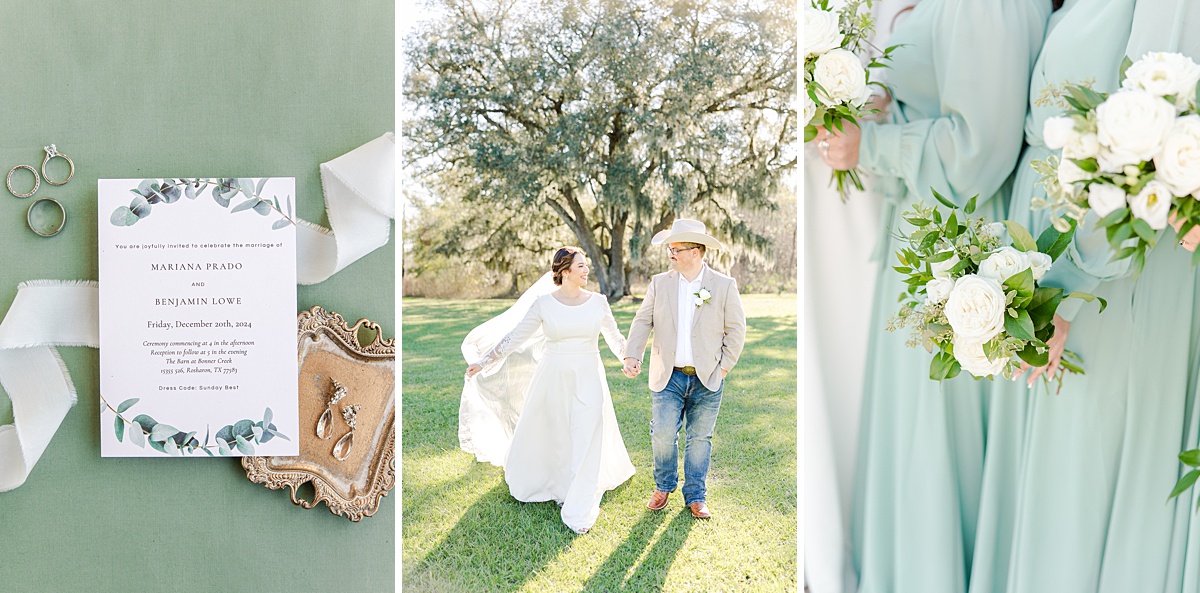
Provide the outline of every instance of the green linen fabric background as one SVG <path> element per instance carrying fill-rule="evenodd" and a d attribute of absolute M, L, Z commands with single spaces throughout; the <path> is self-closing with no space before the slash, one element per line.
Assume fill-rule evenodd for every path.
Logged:
<path fill-rule="evenodd" d="M 20 200 L 0 189 L 0 315 L 7 313 L 21 281 L 36 279 L 97 279 L 97 178 L 295 176 L 299 216 L 327 226 L 317 166 L 395 128 L 395 7 L 389 0 L 305 0 L 290 2 L 139 0 L 108 3 L 3 0 L 0 15 L 0 175 L 17 164 L 41 165 L 44 145 L 54 143 L 77 164 L 76 176 L 64 187 L 43 184 L 33 199 Z M 377 592 L 394 590 L 396 491 L 385 497 L 377 514 L 357 524 L 331 514 L 323 504 L 310 511 L 292 505 L 287 494 L 248 482 L 238 461 L 215 459 L 102 459 L 99 451 L 98 350 L 60 348 L 80 397 L 24 486 L 0 496 L 0 591 L 338 591 Z M 394 224 L 393 241 L 320 284 L 299 288 L 297 312 L 318 304 L 352 321 L 365 317 L 381 323 L 386 337 L 396 337 Z M 25 227 L 25 210 L 34 198 L 56 197 L 69 211 L 66 226 L 58 236 L 41 239 Z M 11 403 L 0 396 L 0 423 L 11 422 Z M 50 173 L 63 177 L 66 163 L 55 158 Z"/>

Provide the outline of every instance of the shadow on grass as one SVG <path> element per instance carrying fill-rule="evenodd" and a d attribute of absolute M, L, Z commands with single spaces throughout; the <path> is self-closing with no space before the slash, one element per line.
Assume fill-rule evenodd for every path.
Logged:
<path fill-rule="evenodd" d="M 575 536 L 561 523 L 558 507 L 552 503 L 523 503 L 511 498 L 506 483 L 502 481 L 476 501 L 436 546 L 410 570 L 405 570 L 405 588 L 426 589 L 432 575 L 452 575 L 452 581 L 443 581 L 427 590 L 516 591 L 543 569 L 572 543 Z M 471 584 L 460 589 L 457 583 Z"/>
<path fill-rule="evenodd" d="M 667 512 L 645 510 L 640 520 L 631 527 L 629 536 L 608 558 L 587 581 L 582 591 L 586 593 L 605 593 L 613 591 L 657 591 L 661 590 L 672 565 L 696 521 L 684 508 L 677 513 L 634 572 L 628 579 L 624 578 L 647 546 L 666 517 Z M 614 588 L 614 583 L 620 583 L 624 581 L 619 589 Z"/>

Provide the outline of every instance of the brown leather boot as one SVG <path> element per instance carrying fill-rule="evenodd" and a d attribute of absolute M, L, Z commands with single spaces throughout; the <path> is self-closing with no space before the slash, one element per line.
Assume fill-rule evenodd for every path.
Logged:
<path fill-rule="evenodd" d="M 647 509 L 658 511 L 666 507 L 668 498 L 670 493 L 655 490 L 651 496 L 647 504 Z"/>
<path fill-rule="evenodd" d="M 707 519 L 711 517 L 711 514 L 705 502 L 703 501 L 699 501 L 691 504 L 689 508 L 694 518 L 701 519 Z"/>

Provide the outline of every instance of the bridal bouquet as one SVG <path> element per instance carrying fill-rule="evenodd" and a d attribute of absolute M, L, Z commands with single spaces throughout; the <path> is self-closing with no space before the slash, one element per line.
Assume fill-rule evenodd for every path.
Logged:
<path fill-rule="evenodd" d="M 861 117 L 879 111 L 865 106 L 871 95 L 870 85 L 879 83 L 870 81 L 869 68 L 882 67 L 896 46 L 889 47 L 865 66 L 858 54 L 871 46 L 867 40 L 873 30 L 874 22 L 870 13 L 859 9 L 870 6 L 870 0 L 849 0 L 837 11 L 831 9 L 829 0 L 813 0 L 804 12 L 804 92 L 802 96 L 805 126 L 805 143 L 817 136 L 817 127 L 822 126 L 829 130 L 843 131 L 847 121 L 854 126 Z M 847 196 L 847 181 L 859 190 L 863 189 L 860 174 L 856 168 L 847 171 L 835 170 L 833 177 L 843 201 Z"/>
<path fill-rule="evenodd" d="M 1156 245 L 1157 233 L 1171 221 L 1182 224 L 1178 234 L 1182 237 L 1200 221 L 1200 117 L 1197 113 L 1197 87 L 1200 82 L 1200 66 L 1179 53 L 1150 52 L 1136 62 L 1123 63 L 1120 90 L 1106 95 L 1082 85 L 1067 85 L 1065 100 L 1069 107 L 1065 115 L 1046 120 L 1042 133 L 1047 148 L 1062 149 L 1062 157 L 1032 162 L 1047 192 L 1047 199 L 1033 201 L 1034 209 L 1052 208 L 1052 222 L 1061 232 L 1072 224 L 1068 219 L 1081 222 L 1089 209 L 1095 212 L 1117 259 L 1132 258 L 1135 270 L 1143 269 L 1146 251 Z M 1191 260 L 1200 264 L 1200 249 Z"/>
<path fill-rule="evenodd" d="M 1064 296 L 1062 288 L 1041 287 L 1038 282 L 1071 241 L 1074 231 L 1059 232 L 1051 226 L 1035 241 L 1027 230 L 1017 222 L 988 223 L 983 218 L 967 219 L 975 210 L 975 197 L 961 210 L 935 191 L 932 195 L 951 212 L 944 218 L 939 208 L 919 203 L 901 216 L 916 229 L 901 237 L 909 245 L 896 253 L 901 265 L 893 267 L 906 277 L 907 290 L 899 296 L 903 307 L 889 322 L 888 330 L 911 327 L 912 333 L 908 346 L 922 346 L 931 353 L 937 350 L 930 367 L 930 379 L 939 380 L 956 377 L 962 369 L 977 378 L 1001 375 L 1010 379 L 1021 367 L 1020 360 L 1034 367 L 1046 366 L 1049 356 L 1047 342 L 1054 333 L 1053 316 L 1063 298 L 1098 299 L 1090 294 L 1075 292 Z M 1060 361 L 1063 372 L 1083 373 L 1080 359 L 1068 350 Z M 1101 311 L 1107 304 L 1100 298 Z"/>

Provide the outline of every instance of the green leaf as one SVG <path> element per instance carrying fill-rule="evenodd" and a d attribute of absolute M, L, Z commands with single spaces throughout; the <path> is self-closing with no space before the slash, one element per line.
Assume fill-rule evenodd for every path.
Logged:
<path fill-rule="evenodd" d="M 945 226 L 945 235 L 947 238 L 952 239 L 958 236 L 959 228 L 956 212 L 952 211 L 947 219 Z"/>
<path fill-rule="evenodd" d="M 230 455 L 232 452 L 226 440 L 225 440 L 217 436 L 216 441 L 218 445 L 219 454 L 224 456 L 225 455 Z"/>
<path fill-rule="evenodd" d="M 1178 456 L 1179 461 L 1191 467 L 1200 467 L 1200 449 L 1193 449 L 1180 453 Z"/>
<path fill-rule="evenodd" d="M 239 451 L 245 455 L 254 455 L 254 449 L 252 445 L 244 438 L 240 435 L 235 436 L 236 442 L 236 446 Z"/>
<path fill-rule="evenodd" d="M 178 446 L 173 439 L 168 439 L 163 442 L 163 446 L 166 453 L 173 456 L 178 456 L 181 454 Z"/>
<path fill-rule="evenodd" d="M 253 210 L 261 216 L 266 216 L 272 212 L 272 208 L 271 203 L 265 200 L 259 199 L 259 201 L 254 205 Z"/>
<path fill-rule="evenodd" d="M 953 250 L 947 249 L 949 250 L 941 251 L 931 256 L 926 260 L 930 263 L 938 263 L 946 261 L 950 259 L 956 255 L 956 252 Z"/>
<path fill-rule="evenodd" d="M 247 419 L 243 419 L 234 424 L 232 430 L 232 435 L 236 437 L 237 436 L 248 437 L 252 434 L 251 429 L 253 425 L 253 422 Z"/>
<path fill-rule="evenodd" d="M 1122 60 L 1119 66 L 1118 76 L 1119 78 L 1118 83 L 1118 87 L 1125 80 L 1126 76 L 1126 72 L 1129 67 L 1134 63 L 1127 55 Z M 1200 97 L 1200 95 L 1196 96 Z"/>
<path fill-rule="evenodd" d="M 1037 247 L 1037 251 L 1044 253 L 1050 256 L 1052 261 L 1056 260 L 1065 250 L 1069 245 L 1073 238 L 1076 228 L 1076 224 L 1074 220 L 1070 220 L 1071 229 L 1066 232 L 1060 232 L 1052 226 L 1049 227 L 1039 235 L 1036 243 Z"/>
<path fill-rule="evenodd" d="M 1144 220 L 1139 218 L 1135 218 L 1132 223 L 1133 228 L 1136 233 L 1140 237 L 1151 247 L 1155 247 L 1157 238 L 1156 239 L 1157 232 L 1149 226 L 1149 224 Z"/>
<path fill-rule="evenodd" d="M 940 352 L 931 360 L 930 373 L 930 379 L 937 381 L 952 378 L 960 372 L 961 367 L 957 360 L 950 354 L 946 352 Z"/>
<path fill-rule="evenodd" d="M 170 439 L 175 433 L 179 432 L 177 429 L 169 425 L 158 423 L 151 429 L 150 440 L 153 441 L 164 441 Z"/>
<path fill-rule="evenodd" d="M 139 447 L 144 448 L 146 442 L 143 427 L 136 421 L 130 424 L 127 433 L 129 437 L 129 442 Z"/>
<path fill-rule="evenodd" d="M 1095 174 L 1099 171 L 1099 165 L 1097 159 L 1093 158 L 1081 159 L 1073 159 L 1069 159 L 1081 169 L 1088 173 Z"/>
<path fill-rule="evenodd" d="M 115 226 L 130 226 L 137 222 L 139 219 L 128 206 L 123 205 L 118 207 L 117 207 L 110 217 L 110 222 Z"/>
<path fill-rule="evenodd" d="M 1054 315 L 1063 297 L 1063 290 L 1059 288 L 1045 287 L 1038 287 L 1026 308 L 1034 324 L 1035 330 L 1039 331 L 1048 326 L 1052 325 Z"/>
<path fill-rule="evenodd" d="M 1022 252 L 1037 251 L 1037 243 L 1028 231 L 1022 225 L 1015 221 L 1011 220 L 1005 220 L 1004 223 L 1012 239 L 1014 248 Z"/>
<path fill-rule="evenodd" d="M 201 449 L 206 455 L 210 457 L 214 457 L 214 454 L 207 448 L 201 448 Z"/>
<path fill-rule="evenodd" d="M 289 193 L 287 197 L 287 202 L 286 200 L 287 208 L 287 214 L 289 217 L 293 216 L 292 205 L 292 201 Z"/>
<path fill-rule="evenodd" d="M 114 432 L 118 442 L 123 442 L 123 438 L 125 429 L 125 424 L 123 419 L 119 416 L 114 416 Z"/>
<path fill-rule="evenodd" d="M 256 186 L 254 191 L 256 195 L 261 196 L 263 188 L 270 178 L 263 177 L 259 180 Z"/>
<path fill-rule="evenodd" d="M 976 202 L 979 194 L 970 198 L 963 209 L 965 214 L 973 214 L 976 208 Z"/>
<path fill-rule="evenodd" d="M 1112 212 L 1100 219 L 1100 220 L 1097 224 L 1101 227 L 1108 227 L 1116 224 L 1128 216 L 1130 211 L 1128 207 L 1122 207 Z"/>
<path fill-rule="evenodd" d="M 229 207 L 230 202 L 230 198 L 228 195 L 221 191 L 221 184 L 220 183 L 213 185 L 211 195 L 216 202 L 223 207 Z"/>
<path fill-rule="evenodd" d="M 1078 298 L 1086 301 L 1087 302 L 1099 301 L 1100 305 L 1099 313 L 1102 313 L 1107 305 L 1106 299 L 1082 292 L 1076 291 L 1066 295 L 1064 298 Z"/>
<path fill-rule="evenodd" d="M 1176 484 L 1168 498 L 1169 500 L 1178 496 L 1193 486 L 1197 479 L 1200 478 L 1200 469 L 1194 469 L 1185 474 Z"/>
<path fill-rule="evenodd" d="M 943 205 L 952 210 L 957 209 L 957 207 L 954 203 L 943 196 L 931 187 L 931 191 L 934 198 Z"/>
<path fill-rule="evenodd" d="M 267 427 L 269 426 L 273 418 L 273 414 L 272 410 L 267 406 L 264 411 L 262 422 L 262 426 Z"/>
<path fill-rule="evenodd" d="M 806 125 L 804 129 L 804 142 L 806 143 L 811 141 L 815 139 L 818 134 L 818 130 L 816 126 Z"/>
<path fill-rule="evenodd" d="M 1005 316 L 1005 330 L 1012 336 L 1022 340 L 1031 341 L 1038 341 L 1034 334 L 1035 330 L 1033 323 L 1027 311 L 1023 309 L 1017 310 L 1017 316 L 1015 319 L 1010 316 Z"/>
<path fill-rule="evenodd" d="M 1035 284 L 1031 269 L 1027 268 L 1026 269 L 1006 279 L 1003 283 L 1005 291 L 1012 290 L 1016 291 L 1018 299 L 1022 300 L 1021 307 L 1030 302 L 1035 292 Z"/>
<path fill-rule="evenodd" d="M 259 426 L 253 426 L 252 429 L 254 440 L 261 442 L 263 435 L 263 428 Z"/>
<path fill-rule="evenodd" d="M 139 398 L 131 398 L 122 402 L 117 408 L 117 414 L 123 413 L 139 401 Z"/>
<path fill-rule="evenodd" d="M 243 202 L 230 210 L 230 213 L 234 213 L 242 211 L 248 210 L 255 207 L 260 200 L 256 198 L 252 198 Z"/>
<path fill-rule="evenodd" d="M 275 221 L 271 226 L 271 230 L 277 230 L 285 228 L 291 224 L 289 220 L 285 218 L 281 218 Z"/>
<path fill-rule="evenodd" d="M 1049 357 L 1048 352 L 1044 351 L 1039 353 L 1032 342 L 1023 349 L 1017 352 L 1017 355 L 1021 360 L 1034 367 L 1039 367 L 1046 366 L 1049 362 Z"/>

